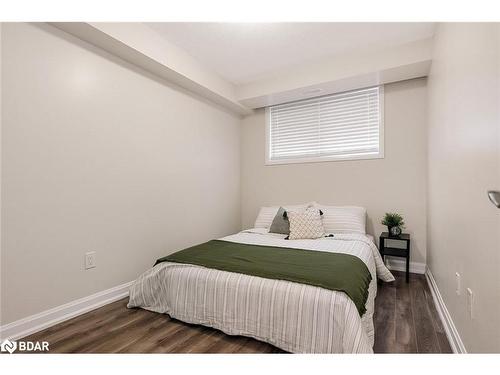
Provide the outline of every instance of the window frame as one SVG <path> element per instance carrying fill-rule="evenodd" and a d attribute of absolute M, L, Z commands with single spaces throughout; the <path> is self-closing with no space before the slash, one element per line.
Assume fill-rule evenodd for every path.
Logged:
<path fill-rule="evenodd" d="M 378 87 L 379 91 L 379 149 L 378 153 L 361 155 L 344 155 L 324 156 L 297 158 L 274 160 L 270 158 L 271 152 L 271 141 L 270 137 L 271 127 L 271 106 L 265 107 L 265 120 L 266 124 L 265 131 L 265 165 L 272 165 L 295 164 L 305 163 L 326 162 L 345 161 L 364 160 L 381 159 L 385 158 L 385 153 L 384 149 L 385 139 L 384 125 L 385 99 L 384 85 L 378 85 L 358 89 L 324 95 L 317 98 L 332 96 L 338 94 L 343 94 Z M 291 103 L 299 103 L 308 100 L 315 99 L 313 98 L 308 98 L 290 102 Z M 280 105 L 285 103 L 275 104 Z"/>

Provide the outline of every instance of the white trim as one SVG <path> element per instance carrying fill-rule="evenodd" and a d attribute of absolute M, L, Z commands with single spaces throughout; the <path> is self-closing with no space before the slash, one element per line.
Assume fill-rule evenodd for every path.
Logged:
<path fill-rule="evenodd" d="M 268 166 L 276 165 L 308 163 L 327 162 L 352 161 L 355 160 L 361 160 L 384 159 L 383 149 L 377 153 L 371 154 L 352 155 L 334 156 L 315 157 L 307 158 L 298 158 L 292 159 L 274 160 L 270 160 L 267 155 L 265 165 Z M 266 151 L 269 152 L 268 148 L 266 146 Z M 269 142 L 266 143 L 269 144 Z"/>
<path fill-rule="evenodd" d="M 77 316 L 88 312 L 128 296 L 129 292 L 129 288 L 132 282 L 126 283 L 62 305 L 22 319 L 13 322 L 0 327 L 0 339 L 12 339 L 16 340 L 50 327 Z"/>
<path fill-rule="evenodd" d="M 425 273 L 427 281 L 433 297 L 436 308 L 441 320 L 449 342 L 452 350 L 455 353 L 464 354 L 468 353 L 461 339 L 458 331 L 445 304 L 434 278 L 429 268 L 427 272 Z"/>
<path fill-rule="evenodd" d="M 379 158 L 385 158 L 385 85 L 381 84 L 383 85 L 379 85 L 379 117 L 380 115 L 379 122 Z"/>
<path fill-rule="evenodd" d="M 406 260 L 388 256 L 386 256 L 386 265 L 390 270 L 399 271 L 406 271 Z M 410 262 L 410 273 L 425 274 L 427 268 L 425 263 Z"/>
<path fill-rule="evenodd" d="M 271 149 L 270 142 L 270 132 L 271 122 L 270 117 L 271 119 L 271 113 L 269 105 L 268 107 L 265 107 L 265 124 L 266 122 L 265 131 L 265 165 L 269 165 L 270 161 L 270 153 Z"/>

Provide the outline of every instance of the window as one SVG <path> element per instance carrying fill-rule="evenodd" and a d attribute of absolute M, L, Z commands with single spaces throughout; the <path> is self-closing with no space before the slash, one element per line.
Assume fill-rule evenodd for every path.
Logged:
<path fill-rule="evenodd" d="M 380 86 L 331 95 L 268 107 L 266 111 L 267 117 L 266 164 L 279 164 L 322 161 L 383 158 L 383 86 Z"/>

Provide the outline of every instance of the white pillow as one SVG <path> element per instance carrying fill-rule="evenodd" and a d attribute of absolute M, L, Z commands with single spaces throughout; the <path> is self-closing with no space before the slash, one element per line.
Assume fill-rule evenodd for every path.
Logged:
<path fill-rule="evenodd" d="M 314 239 L 323 237 L 324 233 L 324 229 L 319 209 L 316 207 L 310 207 L 304 210 L 295 211 L 291 210 L 287 212 L 290 225 L 290 231 L 289 238 L 290 240 L 303 239 Z"/>
<path fill-rule="evenodd" d="M 284 207 L 286 211 L 287 210 L 297 210 L 306 209 L 307 207 L 315 205 L 315 202 L 305 203 L 306 204 L 295 205 L 273 206 L 261 207 L 258 215 L 254 224 L 254 228 L 264 228 L 269 229 L 271 225 L 273 220 L 277 213 L 280 207 Z"/>
<path fill-rule="evenodd" d="M 318 204 L 317 206 L 323 213 L 323 225 L 326 234 L 334 233 L 355 233 L 366 234 L 366 209 L 362 207 L 350 206 L 327 206 Z"/>

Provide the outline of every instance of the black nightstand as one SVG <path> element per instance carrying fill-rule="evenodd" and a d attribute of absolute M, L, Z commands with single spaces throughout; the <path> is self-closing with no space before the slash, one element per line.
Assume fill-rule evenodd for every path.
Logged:
<path fill-rule="evenodd" d="M 410 234 L 402 234 L 398 237 L 390 236 L 388 232 L 384 232 L 380 235 L 379 242 L 379 251 L 384 261 L 386 255 L 390 256 L 401 257 L 406 258 L 406 282 L 409 283 L 409 273 L 410 251 Z M 401 248 L 389 247 L 385 245 L 385 240 L 400 241 L 405 243 L 406 248 Z"/>

